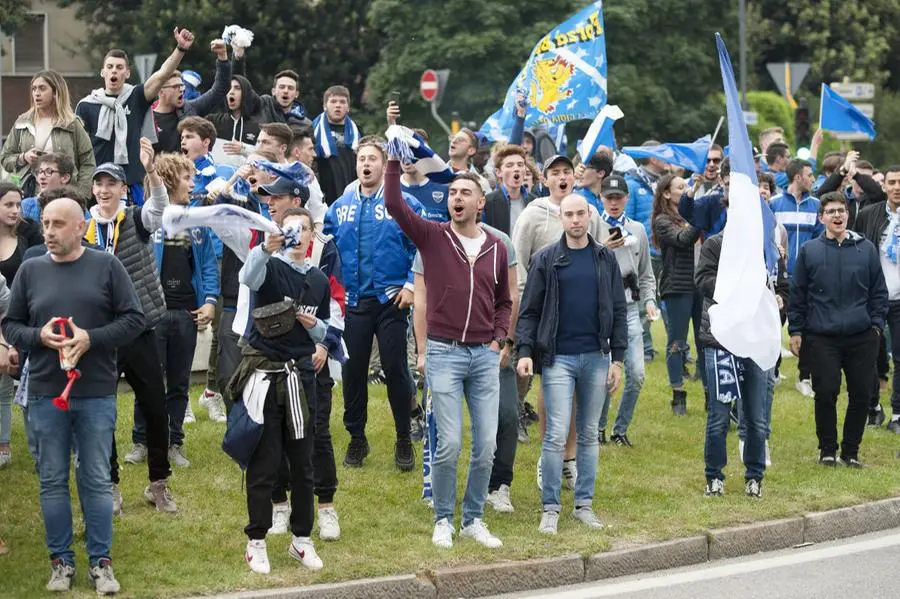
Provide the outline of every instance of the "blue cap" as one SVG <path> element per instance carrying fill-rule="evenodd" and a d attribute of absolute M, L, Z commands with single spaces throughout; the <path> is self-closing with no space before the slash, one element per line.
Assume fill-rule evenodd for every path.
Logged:
<path fill-rule="evenodd" d="M 290 196 L 300 198 L 304 204 L 308 201 L 310 194 L 308 187 L 304 185 L 299 184 L 288 178 L 280 177 L 271 184 L 260 186 L 257 193 L 258 196 Z"/>
<path fill-rule="evenodd" d="M 127 177 L 125 171 L 121 166 L 111 162 L 105 162 L 96 167 L 93 175 L 93 179 L 96 179 L 98 175 L 105 174 L 121 182 L 127 182 Z"/>

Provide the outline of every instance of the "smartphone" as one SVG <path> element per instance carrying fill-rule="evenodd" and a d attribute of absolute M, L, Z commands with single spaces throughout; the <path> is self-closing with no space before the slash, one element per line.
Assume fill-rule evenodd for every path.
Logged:
<path fill-rule="evenodd" d="M 612 227 L 609 231 L 610 233 L 609 238 L 612 239 L 618 239 L 622 237 L 622 232 L 620 228 L 618 227 Z"/>
<path fill-rule="evenodd" d="M 398 105 L 399 106 L 400 95 L 399 91 L 394 90 L 390 92 L 389 99 L 389 103 L 392 102 Z"/>

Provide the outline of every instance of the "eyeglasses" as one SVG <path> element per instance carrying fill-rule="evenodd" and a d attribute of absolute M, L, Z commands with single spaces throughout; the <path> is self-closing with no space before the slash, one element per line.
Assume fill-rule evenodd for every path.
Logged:
<path fill-rule="evenodd" d="M 847 214 L 847 210 L 844 208 L 830 208 L 824 210 L 824 214 L 828 216 L 836 216 L 843 215 Z"/>
<path fill-rule="evenodd" d="M 707 163 L 719 164 L 722 162 L 722 158 L 708 158 L 707 161 Z"/>
<path fill-rule="evenodd" d="M 41 169 L 36 172 L 40 176 L 45 176 L 49 177 L 61 172 L 59 170 L 49 169 Z"/>
<path fill-rule="evenodd" d="M 179 90 L 177 91 L 182 91 L 186 89 L 186 86 L 183 84 L 175 84 L 171 85 L 163 86 L 163 88 L 172 89 Z"/>

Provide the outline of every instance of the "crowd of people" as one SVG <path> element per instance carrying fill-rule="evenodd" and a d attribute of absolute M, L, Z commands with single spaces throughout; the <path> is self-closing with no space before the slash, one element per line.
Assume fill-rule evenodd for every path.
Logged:
<path fill-rule="evenodd" d="M 652 157 L 640 164 L 603 146 L 585 162 L 560 154 L 536 156 L 536 132 L 524 129 L 527 98 L 519 97 L 511 139 L 499 144 L 465 128 L 452 136 L 443 170 L 405 153 L 396 132 L 427 145 L 427 131 L 397 129 L 402 107 L 392 100 L 386 109 L 387 137 L 365 134 L 351 118 L 350 91 L 338 84 L 323 91 L 323 113 L 311 120 L 300 102 L 300 75 L 288 69 L 273 76 L 271 94 L 259 95 L 245 75 L 245 48 L 214 40 L 215 79 L 209 90 L 189 100 L 179 64 L 195 44 L 191 31 L 175 29 L 173 53 L 143 84 L 131 85 L 129 56 L 110 49 L 100 69 L 104 85 L 72 106 L 65 80 L 55 71 L 39 71 L 31 81 L 31 108 L 16 121 L 0 154 L 7 181 L 0 183 L 0 303 L 4 314 L 0 347 L 0 467 L 9 464 L 12 398 L 23 408 L 29 454 L 35 462 L 51 569 L 49 591 L 68 591 L 75 573 L 69 457 L 77 452 L 76 482 L 85 522 L 90 581 L 101 595 L 121 590 L 112 570 L 113 517 L 122 511 L 116 425 L 116 382 L 123 375 L 135 394 L 132 444 L 122 461 L 149 465 L 145 499 L 161 512 L 178 512 L 171 467 L 189 468 L 190 374 L 199 331 L 211 328 L 213 343 L 200 405 L 213 422 L 227 422 L 224 448 L 246 471 L 248 524 L 245 560 L 253 572 L 268 573 L 267 536 L 291 533 L 290 555 L 308 569 L 323 568 L 312 538 L 339 540 L 337 461 L 329 427 L 335 384 L 328 361 L 341 368 L 344 425 L 351 438 L 342 459 L 345 468 L 363 468 L 371 447 L 366 435 L 369 384 L 384 381 L 394 423 L 396 468 L 415 471 L 418 441 L 428 437 L 435 546 L 451 549 L 457 534 L 492 549 L 503 545 L 484 522 L 485 503 L 498 513 L 514 511 L 510 494 L 517 447 L 537 419 L 542 448 L 536 474 L 543 507 L 539 532 L 557 534 L 564 487 L 574 491 L 572 517 L 579 527 L 603 528 L 592 507 L 600 445 L 634 446 L 628 432 L 654 351 L 650 324 L 662 317 L 667 335 L 665 360 L 675 417 L 699 408 L 684 385 L 693 363 L 707 413 L 704 494 L 724 495 L 725 437 L 736 421 L 747 496 L 760 499 L 769 453 L 773 391 L 785 375 L 728 352 L 709 327 L 729 200 L 730 166 L 722 146 L 710 145 L 705 171 L 692 173 Z M 790 332 L 790 351 L 799 356 L 798 391 L 814 398 L 820 464 L 862 467 L 859 450 L 866 424 L 881 426 L 887 417 L 878 399 L 894 361 L 891 431 L 900 435 L 899 335 L 884 334 L 900 324 L 900 165 L 880 172 L 854 152 L 817 155 L 823 134 L 816 133 L 809 160 L 793 159 L 780 128 L 762 132 L 756 166 L 774 246 L 748 249 L 774 254 L 768 283 Z M 463 436 L 463 398 L 471 416 L 472 448 L 461 514 L 457 519 L 457 471 Z M 850 400 L 840 443 L 835 416 L 843 370 Z M 221 223 L 187 218 L 203 208 L 220 208 Z M 609 423 L 610 398 L 623 388 L 614 422 Z M 191 221 L 187 228 L 172 227 L 174 211 Z M 536 406 L 525 401 L 536 374 Z"/>

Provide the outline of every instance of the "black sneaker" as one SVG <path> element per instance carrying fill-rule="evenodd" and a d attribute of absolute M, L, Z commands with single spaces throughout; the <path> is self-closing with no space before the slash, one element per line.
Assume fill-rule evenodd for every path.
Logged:
<path fill-rule="evenodd" d="M 831 454 L 820 453 L 820 456 L 818 460 L 818 463 L 824 466 L 829 467 L 835 467 L 837 463 L 835 455 Z"/>
<path fill-rule="evenodd" d="M 838 463 L 848 468 L 857 469 L 863 469 L 864 465 L 855 457 L 846 457 L 842 456 L 838 459 Z"/>
<path fill-rule="evenodd" d="M 711 478 L 707 479 L 704 494 L 707 497 L 720 497 L 724 496 L 724 480 L 716 478 Z"/>
<path fill-rule="evenodd" d="M 884 422 L 886 418 L 883 410 L 880 405 L 874 409 L 870 409 L 868 415 L 867 426 L 874 427 L 880 427 Z"/>
<path fill-rule="evenodd" d="M 364 437 L 352 437 L 347 450 L 344 461 L 344 466 L 356 468 L 362 467 L 364 458 L 369 455 L 370 449 L 367 439 Z"/>
<path fill-rule="evenodd" d="M 522 411 L 527 423 L 530 424 L 537 423 L 539 420 L 538 414 L 530 403 L 526 401 L 523 406 Z"/>
<path fill-rule="evenodd" d="M 395 444 L 395 463 L 401 472 L 411 472 L 415 467 L 415 457 L 413 447 L 410 438 L 398 438 Z"/>
<path fill-rule="evenodd" d="M 900 435 L 900 420 L 892 420 L 887 424 L 887 430 L 895 434 Z"/>
<path fill-rule="evenodd" d="M 761 484 L 761 480 L 752 478 L 747 480 L 745 484 L 745 493 L 748 497 L 757 498 L 762 498 Z"/>
<path fill-rule="evenodd" d="M 426 425 L 423 411 L 419 406 L 411 413 L 410 429 L 411 427 L 410 437 L 412 441 L 421 442 L 424 438 Z"/>
<path fill-rule="evenodd" d="M 614 434 L 609 438 L 614 444 L 618 446 L 632 448 L 633 446 L 627 435 L 628 434 Z"/>
<path fill-rule="evenodd" d="M 605 429 L 600 429 L 598 435 L 598 440 L 599 444 L 604 445 L 608 444 L 607 443 L 607 438 Z"/>

